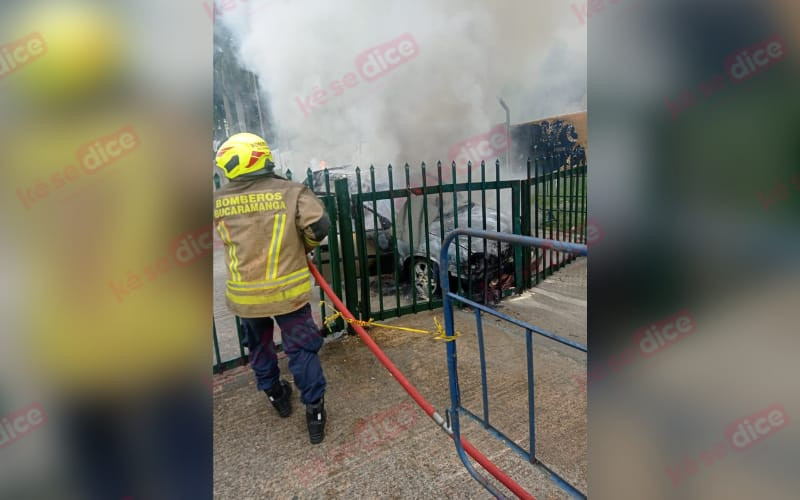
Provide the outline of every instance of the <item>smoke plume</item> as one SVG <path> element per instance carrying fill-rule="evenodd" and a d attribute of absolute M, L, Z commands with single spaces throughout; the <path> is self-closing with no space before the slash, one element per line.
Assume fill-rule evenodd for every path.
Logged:
<path fill-rule="evenodd" d="M 490 2 L 479 0 L 391 0 L 376 2 L 364 0 L 308 1 L 261 0 L 243 4 L 229 12 L 220 12 L 217 17 L 239 38 L 239 63 L 256 74 L 269 105 L 275 136 L 268 139 L 282 152 L 290 151 L 290 167 L 303 169 L 324 159 L 328 165 L 351 164 L 361 166 L 426 162 L 435 165 L 436 160 L 447 162 L 450 147 L 505 121 L 505 113 L 497 101 L 502 96 L 511 109 L 511 124 L 586 109 L 586 30 L 565 2 L 521 0 Z M 410 35 L 416 45 L 416 55 L 370 80 L 365 79 L 357 66 L 358 55 L 404 35 Z M 308 106 L 315 91 L 324 91 L 325 97 Z M 344 79 L 348 73 L 354 73 L 358 81 L 348 81 Z"/>

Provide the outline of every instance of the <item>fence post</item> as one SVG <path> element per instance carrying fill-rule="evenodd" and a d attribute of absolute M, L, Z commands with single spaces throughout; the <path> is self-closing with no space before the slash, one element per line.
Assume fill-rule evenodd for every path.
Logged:
<path fill-rule="evenodd" d="M 527 177 L 522 181 L 521 202 L 521 234 L 527 236 L 531 236 L 531 181 L 530 176 L 531 172 L 529 159 L 527 165 Z M 524 264 L 522 275 L 522 281 L 521 286 L 525 289 L 531 288 L 531 248 L 526 246 L 522 251 L 522 260 Z M 518 290 L 521 283 L 517 283 Z"/>
<path fill-rule="evenodd" d="M 399 316 L 401 311 L 400 290 L 400 278 L 399 267 L 400 267 L 396 225 L 397 220 L 396 216 L 393 177 L 393 169 L 390 163 L 387 168 L 388 181 L 389 185 L 390 207 L 391 222 L 393 246 L 393 272 L 397 315 Z"/>
<path fill-rule="evenodd" d="M 377 280 L 378 298 L 379 314 L 378 318 L 383 321 L 384 317 L 383 290 L 382 258 L 384 257 L 380 247 L 380 240 L 379 233 L 377 200 L 373 197 L 372 202 L 373 224 L 374 238 L 376 250 L 376 268 Z M 375 181 L 375 170 L 373 165 L 370 165 L 370 192 L 374 194 L 376 192 Z M 381 223 L 381 229 L 384 227 Z"/>
<path fill-rule="evenodd" d="M 588 222 L 587 189 L 587 163 L 585 157 L 581 163 L 579 170 L 579 179 L 578 186 L 580 194 L 579 195 L 579 214 L 580 220 L 579 225 L 581 228 L 581 237 L 580 242 L 587 245 L 587 226 Z"/>
<path fill-rule="evenodd" d="M 457 180 L 456 162 L 452 160 L 451 167 L 452 183 L 453 189 L 452 193 L 454 221 L 454 229 L 459 229 L 459 220 Z M 458 284 L 458 293 L 462 295 L 463 291 L 461 272 L 460 252 L 459 248 L 461 241 L 460 237 L 456 239 L 456 249 L 455 253 L 457 282 Z M 468 168 L 472 168 L 470 162 L 468 162 Z"/>
<path fill-rule="evenodd" d="M 467 163 L 467 204 L 468 208 L 467 213 L 467 223 L 466 227 L 471 228 L 472 226 L 472 220 L 471 216 L 472 212 L 472 172 L 473 166 L 470 160 Z M 467 264 L 468 268 L 471 269 L 472 259 L 472 245 L 471 236 L 467 236 Z M 469 298 L 474 300 L 473 287 L 473 283 L 474 279 L 471 270 L 470 270 L 467 284 Z M 486 256 L 484 253 L 484 269 L 486 266 Z M 455 213 L 459 212 L 457 205 L 454 209 Z"/>
<path fill-rule="evenodd" d="M 496 200 L 496 210 L 497 214 L 496 221 L 497 224 L 495 230 L 498 232 L 502 232 L 501 221 L 502 217 L 501 216 L 502 212 L 501 197 L 499 184 L 501 179 L 499 158 L 497 158 L 495 164 Z M 498 263 L 500 275 L 504 269 L 504 264 L 501 259 Z M 500 289 L 501 299 L 505 297 L 505 291 L 501 285 Z M 505 168 L 508 168 L 507 163 Z M 502 248 L 500 245 L 498 248 Z"/>
<path fill-rule="evenodd" d="M 533 236 L 539 238 L 539 215 L 541 210 L 540 208 L 539 169 L 540 159 L 535 157 L 533 167 L 534 198 L 533 217 Z M 533 271 L 533 282 L 531 286 L 536 286 L 539 282 L 540 276 L 539 272 L 540 262 L 543 258 L 538 247 L 536 247 L 534 251 L 534 257 L 535 267 Z M 530 158 L 528 161 L 528 169 L 530 172 Z"/>
<path fill-rule="evenodd" d="M 405 163 L 404 167 L 406 192 L 406 208 L 408 220 L 408 227 L 409 231 L 408 236 L 408 242 L 410 250 L 409 267 L 408 266 L 411 285 L 410 289 L 412 298 L 412 309 L 413 313 L 417 313 L 417 300 L 416 287 L 414 281 L 415 258 L 416 248 L 414 245 L 413 227 L 412 214 L 410 184 L 410 167 L 408 163 Z"/>
<path fill-rule="evenodd" d="M 244 335 L 243 329 L 241 323 L 240 317 L 235 316 L 235 321 L 237 336 L 239 342 L 240 360 L 242 366 L 247 365 L 247 356 L 245 353 L 243 345 Z M 248 347 L 248 351 L 252 348 Z"/>
<path fill-rule="evenodd" d="M 482 229 L 487 230 L 486 213 L 486 182 L 485 161 L 481 161 L 481 190 L 482 222 Z M 489 303 L 489 280 L 488 280 L 490 269 L 486 263 L 488 262 L 487 240 L 483 238 L 483 254 L 485 261 L 484 268 L 483 291 L 483 297 L 484 303 Z M 502 273 L 501 245 L 498 243 L 497 275 L 498 279 L 499 293 L 498 301 L 502 299 L 502 284 L 500 280 Z"/>
<path fill-rule="evenodd" d="M 369 257 L 366 241 L 365 212 L 362 197 L 361 177 L 360 168 L 356 166 L 357 192 L 354 196 L 354 204 L 355 212 L 354 216 L 355 226 L 355 233 L 358 257 L 361 298 L 361 302 L 359 311 L 361 320 L 369 320 L 371 315 L 370 292 L 369 266 L 368 261 Z M 376 258 L 379 258 L 378 243 L 376 240 Z"/>
<path fill-rule="evenodd" d="M 520 217 L 521 201 L 521 192 L 523 188 L 523 181 L 514 181 L 512 184 L 512 215 L 513 233 L 518 235 L 521 234 L 521 222 Z M 515 281 L 516 293 L 522 293 L 523 289 L 523 254 L 520 245 L 514 245 L 514 255 Z"/>
<path fill-rule="evenodd" d="M 549 219 L 548 223 L 549 227 L 549 239 L 554 240 L 553 226 L 557 216 L 554 213 L 554 181 L 555 169 L 553 168 L 554 162 L 554 157 L 552 154 L 548 156 L 548 161 L 547 163 L 549 172 L 545 176 L 546 178 L 549 174 L 548 185 L 548 209 Z M 545 278 L 549 275 L 552 275 L 555 269 L 556 253 L 551 248 L 545 251 L 547 251 L 549 255 L 549 273 L 548 275 L 547 268 L 544 276 Z"/>
<path fill-rule="evenodd" d="M 344 178 L 335 180 L 335 189 L 340 230 L 339 232 L 340 236 L 339 241 L 341 247 L 345 286 L 345 298 L 347 307 L 352 311 L 358 310 L 357 283 L 353 237 L 352 216 L 351 218 L 350 201 L 347 179 Z"/>
<path fill-rule="evenodd" d="M 428 269 L 432 271 L 432 267 L 430 255 L 430 236 L 428 210 L 428 207 L 427 198 L 428 200 L 426 165 L 423 161 L 421 165 L 422 191 L 423 195 L 423 216 L 425 240 L 426 256 Z M 427 301 L 428 309 L 432 310 L 433 297 L 432 288 L 432 281 L 439 278 L 434 272 L 433 279 L 428 278 L 427 295 Z M 412 277 L 415 275 L 412 269 Z"/>
<path fill-rule="evenodd" d="M 331 191 L 329 171 L 325 170 L 323 173 L 324 177 L 325 191 L 326 195 L 324 199 L 325 207 L 330 219 L 330 225 L 327 245 L 332 284 L 331 284 L 334 291 L 338 297 L 342 297 L 340 265 L 338 237 L 338 222 L 339 216 L 335 196 Z M 340 318 L 335 321 L 334 325 L 335 331 L 340 331 L 344 329 L 344 321 Z M 321 253 L 321 246 L 317 249 Z M 320 270 L 324 269 L 320 266 Z"/>
<path fill-rule="evenodd" d="M 213 342 L 214 352 L 216 362 L 213 366 L 213 373 L 220 373 L 222 370 L 222 361 L 219 346 L 217 333 L 216 329 L 215 320 L 212 315 L 213 338 Z"/>
<path fill-rule="evenodd" d="M 572 238 L 573 232 L 573 224 L 574 190 L 573 173 L 574 166 L 570 163 L 565 163 L 564 181 L 566 202 L 566 217 L 564 227 L 564 241 L 569 242 L 573 242 Z M 571 263 L 576 258 L 572 255 L 568 253 L 566 260 L 567 263 Z M 568 162 L 572 162 L 570 158 Z"/>

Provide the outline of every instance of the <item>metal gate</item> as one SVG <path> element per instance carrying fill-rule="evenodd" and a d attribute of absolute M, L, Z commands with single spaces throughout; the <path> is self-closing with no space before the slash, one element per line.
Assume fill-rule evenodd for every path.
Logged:
<path fill-rule="evenodd" d="M 587 497 L 537 458 L 536 450 L 535 429 L 533 360 L 533 333 L 546 337 L 569 347 L 587 353 L 586 346 L 546 331 L 528 323 L 509 316 L 491 308 L 449 291 L 447 281 L 443 279 L 443 295 L 446 336 L 454 339 L 447 343 L 447 353 L 451 399 L 451 407 L 448 411 L 455 444 L 459 457 L 471 475 L 493 494 L 497 495 L 496 491 L 486 479 L 476 471 L 466 456 L 461 440 L 459 420 L 459 415 L 466 415 L 479 423 L 493 435 L 504 442 L 527 461 L 546 473 L 551 480 L 562 489 L 574 497 L 583 499 Z M 486 355 L 483 341 L 482 314 L 487 314 L 503 320 L 524 330 L 526 341 L 528 416 L 529 441 L 526 448 L 509 437 L 490 423 L 488 405 L 489 399 L 486 372 Z M 481 384 L 483 408 L 481 417 L 462 406 L 458 375 L 456 343 L 454 329 L 453 306 L 454 301 L 473 308 L 476 318 L 481 374 Z M 448 258 L 447 248 L 456 239 L 465 236 L 505 242 L 515 245 L 518 252 L 522 246 L 550 251 L 564 252 L 572 256 L 587 256 L 587 249 L 585 245 L 510 234 L 462 228 L 448 234 L 442 247 L 441 256 L 442 262 L 446 262 Z"/>

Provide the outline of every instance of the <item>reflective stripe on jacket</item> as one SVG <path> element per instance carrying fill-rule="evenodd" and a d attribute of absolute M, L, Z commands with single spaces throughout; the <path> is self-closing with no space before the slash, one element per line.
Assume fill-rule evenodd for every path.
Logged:
<path fill-rule="evenodd" d="M 320 243 L 327 231 L 327 217 L 323 205 L 306 186 L 277 177 L 262 177 L 252 180 L 229 182 L 215 193 L 214 219 L 216 228 L 225 247 L 225 262 L 228 275 L 226 300 L 229 310 L 241 317 L 263 317 L 290 313 L 304 306 L 311 298 L 311 276 L 306 263 L 306 252 Z"/>

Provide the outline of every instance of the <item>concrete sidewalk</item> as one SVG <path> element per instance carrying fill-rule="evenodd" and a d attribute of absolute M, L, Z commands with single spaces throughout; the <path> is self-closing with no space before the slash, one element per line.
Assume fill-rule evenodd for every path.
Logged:
<path fill-rule="evenodd" d="M 320 354 L 328 382 L 326 401 L 328 423 L 326 439 L 320 446 L 309 445 L 303 410 L 295 390 L 293 394 L 294 413 L 289 419 L 280 419 L 256 387 L 248 367 L 216 377 L 214 402 L 215 498 L 490 498 L 489 494 L 469 476 L 456 454 L 452 441 L 421 411 L 356 336 L 325 344 Z M 585 393 L 574 377 L 584 374 L 586 356 L 539 337 L 534 339 L 537 456 L 582 491 L 587 492 L 587 422 Z M 528 432 L 525 345 L 523 333 L 489 318 L 484 322 L 491 422 L 526 448 Z M 578 260 L 529 294 L 503 302 L 502 311 L 580 342 L 586 342 L 585 260 Z M 422 335 L 373 328 L 371 336 L 417 388 L 442 413 L 450 405 L 445 344 Z M 539 499 L 568 497 L 535 468 L 470 420 L 462 419 L 462 435 Z M 464 405 L 477 413 L 481 412 L 480 376 L 474 312 L 456 311 L 456 329 L 463 334 L 458 341 L 460 384 Z M 433 317 L 441 318 L 441 310 L 394 319 L 394 324 L 433 330 Z M 292 380 L 283 356 L 280 362 L 283 377 Z"/>

